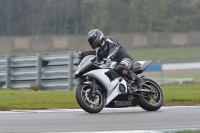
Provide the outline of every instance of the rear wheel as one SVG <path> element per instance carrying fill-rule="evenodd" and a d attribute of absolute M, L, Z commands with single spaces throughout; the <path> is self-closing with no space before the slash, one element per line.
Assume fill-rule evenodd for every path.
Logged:
<path fill-rule="evenodd" d="M 150 111 L 155 111 L 159 109 L 162 105 L 164 100 L 163 93 L 159 85 L 154 81 L 150 79 L 145 79 L 144 77 L 145 84 L 149 86 L 150 87 L 152 92 L 153 92 L 155 93 L 142 92 L 135 97 L 137 97 L 139 102 L 139 106 L 145 110 Z M 148 89 L 150 88 L 145 88 Z"/>
<path fill-rule="evenodd" d="M 105 97 L 100 89 L 100 87 L 98 86 L 96 86 L 95 96 L 96 97 L 92 98 L 92 90 L 89 86 L 84 84 L 85 85 L 79 85 L 76 91 L 76 99 L 78 103 L 82 109 L 89 113 L 97 113 L 101 111 L 104 107 L 104 101 Z"/>

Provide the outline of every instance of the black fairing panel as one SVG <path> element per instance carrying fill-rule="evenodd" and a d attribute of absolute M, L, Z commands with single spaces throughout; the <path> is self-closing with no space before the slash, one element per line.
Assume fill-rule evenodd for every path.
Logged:
<path fill-rule="evenodd" d="M 109 81 L 113 81 L 116 77 L 117 78 L 121 76 L 116 72 L 113 70 L 111 70 L 105 73 L 105 75 L 111 80 Z"/>

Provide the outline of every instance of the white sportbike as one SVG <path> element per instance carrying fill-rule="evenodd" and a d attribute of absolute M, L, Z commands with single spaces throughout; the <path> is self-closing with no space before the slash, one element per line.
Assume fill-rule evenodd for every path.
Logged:
<path fill-rule="evenodd" d="M 78 86 L 76 90 L 76 99 L 78 103 L 82 109 L 89 113 L 97 113 L 101 111 L 105 107 L 116 108 L 134 106 L 138 105 L 145 110 L 150 111 L 156 111 L 162 106 L 163 102 L 163 94 L 161 89 L 159 85 L 154 81 L 144 77 L 140 77 L 144 80 L 144 84 L 142 85 L 142 89 L 137 89 L 136 85 L 132 82 L 131 82 L 125 77 L 120 76 L 115 70 L 117 63 L 115 62 L 105 63 L 105 61 L 99 62 L 97 63 L 94 55 L 88 55 L 82 60 L 77 69 L 75 73 L 75 77 L 79 80 Z M 150 65 L 152 61 L 148 60 L 149 61 L 139 61 L 134 63 L 132 71 L 136 74 L 140 74 Z"/>

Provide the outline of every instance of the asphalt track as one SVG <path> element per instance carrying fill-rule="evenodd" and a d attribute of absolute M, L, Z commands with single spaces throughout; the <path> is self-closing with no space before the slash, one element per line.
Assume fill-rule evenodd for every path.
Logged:
<path fill-rule="evenodd" d="M 139 107 L 127 108 L 116 109 L 108 108 L 110 109 L 105 109 L 101 112 L 97 114 L 91 114 L 87 113 L 80 109 L 60 109 L 38 110 L 34 110 L 26 111 L 28 110 L 4 111 L 0 111 L 0 133 L 41 133 L 76 132 L 82 132 L 111 131 L 115 131 L 127 133 L 136 132 L 140 130 L 146 131 L 151 130 L 152 132 L 161 131 L 169 131 L 169 129 L 183 129 L 187 128 L 192 129 L 200 129 L 200 106 L 183 106 L 181 107 L 162 107 L 159 111 L 151 112 L 145 111 Z"/>

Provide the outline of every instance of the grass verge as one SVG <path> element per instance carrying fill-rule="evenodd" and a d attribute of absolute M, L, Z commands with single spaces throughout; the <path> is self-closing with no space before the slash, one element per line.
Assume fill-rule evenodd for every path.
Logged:
<path fill-rule="evenodd" d="M 200 105 L 200 85 L 181 85 L 183 86 L 177 85 L 179 86 L 167 86 L 161 87 L 163 91 L 164 95 L 164 105 Z"/>
<path fill-rule="evenodd" d="M 189 131 L 184 131 L 172 132 L 175 133 L 200 133 L 200 130 L 193 131 L 187 130 Z"/>
<path fill-rule="evenodd" d="M 79 107 L 75 99 L 75 91 L 45 91 L 21 90 L 13 90 L 7 89 L 5 90 L 1 89 L 0 92 L 0 110 L 4 110 L 21 109 L 38 109 L 57 108 L 77 108 Z"/>
<path fill-rule="evenodd" d="M 159 63 L 156 61 L 161 60 L 165 63 L 170 63 L 175 62 L 173 63 L 184 62 L 198 62 L 200 58 L 199 51 L 200 46 L 195 46 L 193 47 L 179 47 L 161 48 L 146 48 L 136 49 L 130 50 L 128 51 L 131 56 L 136 60 L 134 61 L 141 60 L 153 60 L 153 63 Z"/>
<path fill-rule="evenodd" d="M 58 108 L 79 108 L 79 106 L 76 101 L 75 96 L 75 91 L 46 91 L 20 90 L 0 89 L 0 110 L 24 109 L 37 109 Z M 162 88 L 164 95 L 164 105 L 196 105 L 200 104 L 200 85 L 187 85 L 185 86 L 166 86 L 162 87 Z"/>

